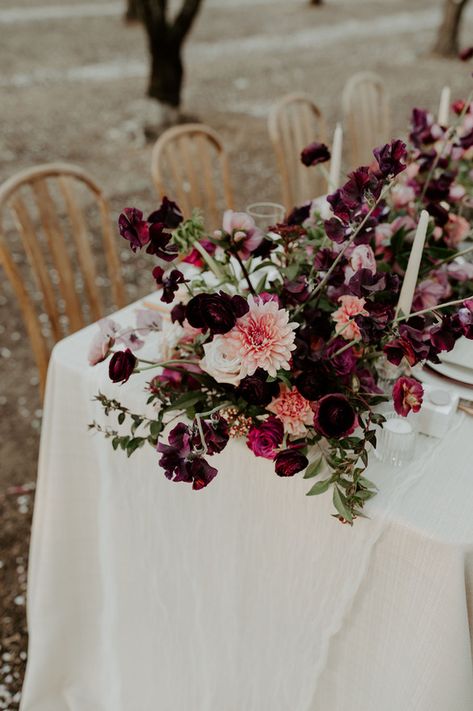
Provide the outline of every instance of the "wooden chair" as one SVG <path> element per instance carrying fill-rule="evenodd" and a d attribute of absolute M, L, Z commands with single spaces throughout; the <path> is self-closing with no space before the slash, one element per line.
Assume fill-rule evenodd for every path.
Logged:
<path fill-rule="evenodd" d="M 388 141 L 390 128 L 389 103 L 382 79 L 377 75 L 371 72 L 361 72 L 351 77 L 345 86 L 342 96 L 342 105 L 346 136 L 346 143 L 350 149 L 350 168 L 355 168 L 361 165 L 371 164 L 373 160 L 373 149 Z"/>
<path fill-rule="evenodd" d="M 213 129 L 201 124 L 186 124 L 168 129 L 157 140 L 152 150 L 151 170 L 154 183 L 160 199 L 165 195 L 176 200 L 185 217 L 190 217 L 194 208 L 200 208 L 207 219 L 207 225 L 212 228 L 220 227 L 224 208 L 233 208 L 234 203 L 230 180 L 228 158 L 221 139 Z"/>
<path fill-rule="evenodd" d="M 11 284 L 21 309 L 39 372 L 41 393 L 44 389 L 48 362 L 52 345 L 64 336 L 103 316 L 105 291 L 102 287 L 110 287 L 114 307 L 125 306 L 125 296 L 119 260 L 116 252 L 108 205 L 101 190 L 86 172 L 75 166 L 59 163 L 43 165 L 17 173 L 0 187 L 0 261 Z M 109 280 L 97 276 L 96 263 L 105 260 Z M 94 219 L 97 231 L 102 233 L 102 240 L 91 242 L 89 234 Z"/>
<path fill-rule="evenodd" d="M 327 180 L 322 171 L 316 168 L 308 168 L 301 163 L 300 158 L 301 151 L 309 144 L 315 141 L 326 142 L 327 131 L 324 119 L 319 109 L 309 96 L 303 93 L 294 93 L 284 96 L 272 109 L 268 118 L 268 128 L 282 182 L 283 202 L 288 211 L 292 208 L 327 192 Z"/>

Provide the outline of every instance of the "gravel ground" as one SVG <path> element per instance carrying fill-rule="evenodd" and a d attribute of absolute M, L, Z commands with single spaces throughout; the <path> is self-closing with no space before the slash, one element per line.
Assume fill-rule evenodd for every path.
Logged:
<path fill-rule="evenodd" d="M 442 86 L 449 83 L 455 96 L 466 96 L 470 87 L 469 68 L 455 61 L 440 60 L 429 55 L 441 0 L 409 0 L 328 0 L 325 8 L 309 8 L 303 0 L 208 0 L 186 49 L 187 76 L 184 100 L 186 111 L 219 130 L 230 152 L 232 175 L 239 208 L 255 199 L 280 201 L 280 190 L 266 128 L 266 113 L 274 100 L 285 93 L 300 90 L 312 93 L 331 125 L 340 117 L 340 95 L 347 78 L 356 71 L 371 69 L 381 74 L 391 95 L 393 135 L 404 133 L 410 108 L 414 105 L 436 107 Z M 93 5 L 95 17 L 60 17 L 39 22 L 20 13 L 43 6 L 60 6 L 60 0 L 7 0 L 1 10 L 0 81 L 2 129 L 0 136 L 0 181 L 22 168 L 51 160 L 66 160 L 87 168 L 105 188 L 115 217 L 123 206 L 134 203 L 150 211 L 155 202 L 149 171 L 150 147 L 144 142 L 141 127 L 145 110 L 146 56 L 142 28 L 125 26 L 110 2 L 70 0 L 62 7 Z M 26 633 L 23 604 L 31 493 L 1 493 L 35 479 L 41 412 L 37 375 L 18 310 L 4 279 L 0 285 L 0 360 L 3 384 L 0 393 L 0 507 L 3 519 L 0 549 L 1 636 L 0 641 L 0 708 L 17 709 L 17 701 L 1 701 L 18 693 L 23 670 Z M 125 273 L 130 301 L 153 288 L 146 271 L 125 262 Z M 464 28 L 464 44 L 472 44 L 473 22 L 469 16 Z M 110 9 L 110 16 L 99 16 L 100 4 Z M 8 11 L 15 9 L 17 20 L 7 17 Z"/>

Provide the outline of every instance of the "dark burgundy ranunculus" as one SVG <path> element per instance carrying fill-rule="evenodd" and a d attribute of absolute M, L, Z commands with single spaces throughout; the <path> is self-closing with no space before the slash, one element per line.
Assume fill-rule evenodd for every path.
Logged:
<path fill-rule="evenodd" d="M 147 244 L 150 240 L 149 227 L 148 223 L 143 218 L 143 213 L 139 210 L 135 208 L 125 208 L 119 217 L 118 222 L 120 235 L 130 243 L 131 250 L 135 252 Z"/>
<path fill-rule="evenodd" d="M 275 416 L 271 415 L 266 420 L 251 427 L 248 434 L 247 443 L 248 447 L 252 450 L 255 455 L 269 459 L 274 459 L 276 455 L 278 447 L 282 444 L 284 433 L 284 429 L 282 421 Z"/>
<path fill-rule="evenodd" d="M 237 296 L 231 297 L 223 292 L 216 294 L 199 294 L 193 297 L 188 303 L 186 309 L 186 315 L 190 325 L 196 328 L 208 329 L 215 334 L 223 334 L 229 332 L 235 325 L 236 319 L 244 315 L 249 309 L 247 302 L 243 297 Z"/>
<path fill-rule="evenodd" d="M 165 275 L 164 270 L 157 265 L 153 270 L 152 274 L 156 281 L 157 285 L 162 287 L 162 291 L 161 302 L 170 303 L 174 300 L 174 295 L 178 290 L 180 285 L 186 281 L 183 274 L 179 270 L 174 269 L 169 273 Z"/>
<path fill-rule="evenodd" d="M 171 320 L 173 323 L 176 322 L 182 326 L 186 317 L 186 305 L 183 303 L 178 303 L 172 308 L 171 313 Z"/>
<path fill-rule="evenodd" d="M 322 396 L 327 394 L 327 388 L 331 386 L 328 382 L 325 370 L 321 364 L 318 368 L 306 369 L 296 377 L 295 385 L 300 394 L 306 399 L 310 401 L 314 401 Z"/>
<path fill-rule="evenodd" d="M 164 196 L 161 204 L 157 211 L 155 211 L 149 215 L 148 220 L 149 223 L 162 223 L 167 229 L 176 229 L 183 220 L 183 216 L 181 211 L 177 204 Z"/>
<path fill-rule="evenodd" d="M 459 56 L 460 60 L 465 62 L 472 58 L 473 56 L 473 46 L 468 46 L 470 47 L 465 48 L 459 52 Z"/>
<path fill-rule="evenodd" d="M 314 413 L 314 429 L 321 435 L 329 439 L 340 438 L 346 437 L 353 433 L 358 423 L 357 415 L 354 409 L 348 400 L 344 395 L 337 393 L 326 395 L 312 405 Z"/>
<path fill-rule="evenodd" d="M 327 347 L 324 353 L 324 359 L 326 359 L 337 375 L 347 375 L 353 372 L 356 366 L 357 360 L 353 347 L 348 348 L 341 353 L 335 356 L 336 352 L 347 345 L 347 341 L 340 336 L 334 339 Z"/>
<path fill-rule="evenodd" d="M 290 214 L 286 217 L 286 224 L 289 226 L 295 226 L 302 225 L 310 216 L 311 202 L 299 207 L 295 207 Z"/>
<path fill-rule="evenodd" d="M 342 221 L 336 217 L 325 220 L 324 225 L 325 231 L 330 240 L 338 244 L 343 243 L 349 237 L 350 231 Z"/>
<path fill-rule="evenodd" d="M 250 404 L 264 406 L 268 405 L 271 401 L 279 392 L 279 385 L 276 381 L 266 382 L 267 374 L 264 370 L 258 368 L 252 376 L 247 376 L 241 380 L 236 390 L 237 394 L 242 397 Z"/>
<path fill-rule="evenodd" d="M 379 166 L 379 173 L 383 178 L 394 177 L 404 170 L 406 166 L 407 149 L 406 145 L 402 140 L 396 139 L 385 145 L 373 150 L 373 154 Z"/>
<path fill-rule="evenodd" d="M 171 243 L 172 235 L 164 231 L 164 223 L 152 223 L 149 228 L 150 240 L 146 252 L 159 258 L 167 262 L 169 262 L 176 258 L 178 251 L 177 245 Z"/>
<path fill-rule="evenodd" d="M 212 455 L 221 452 L 227 444 L 229 439 L 228 423 L 224 418 L 220 417 L 213 420 L 202 420 L 201 423 L 208 455 Z M 194 433 L 192 440 L 193 447 L 197 449 L 202 446 L 200 435 L 197 429 Z"/>
<path fill-rule="evenodd" d="M 308 458 L 296 448 L 290 448 L 278 453 L 275 458 L 275 470 L 277 475 L 281 477 L 290 477 L 303 470 L 308 466 Z"/>
<path fill-rule="evenodd" d="M 402 376 L 394 383 L 392 394 L 393 396 L 394 408 L 397 414 L 406 417 L 410 411 L 418 412 L 422 404 L 424 391 L 420 382 L 411 377 Z"/>
<path fill-rule="evenodd" d="M 330 151 L 324 143 L 314 142 L 302 150 L 300 158 L 303 164 L 308 167 L 317 165 L 329 161 L 331 157 Z"/>
<path fill-rule="evenodd" d="M 128 347 L 125 351 L 118 351 L 114 353 L 109 363 L 109 377 L 114 382 L 121 382 L 123 383 L 127 381 L 133 372 L 137 361 L 136 357 Z"/>

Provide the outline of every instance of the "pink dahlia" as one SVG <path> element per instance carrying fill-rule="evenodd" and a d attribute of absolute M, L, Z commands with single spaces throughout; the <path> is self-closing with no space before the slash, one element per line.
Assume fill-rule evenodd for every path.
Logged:
<path fill-rule="evenodd" d="M 261 368 L 275 378 L 279 369 L 289 370 L 291 353 L 295 348 L 295 330 L 299 325 L 294 322 L 289 322 L 289 313 L 284 309 L 280 309 L 276 301 L 268 301 L 264 302 L 258 298 L 248 297 L 249 310 L 244 316 L 238 319 L 234 328 L 225 337 L 232 341 L 238 347 L 241 359 L 241 378 L 254 374 L 257 368 Z"/>
<path fill-rule="evenodd" d="M 267 409 L 277 415 L 283 423 L 285 431 L 293 435 L 303 435 L 306 431 L 306 425 L 311 425 L 313 420 L 313 414 L 310 402 L 303 397 L 295 387 L 291 388 L 282 385 L 279 395 L 267 406 Z"/>

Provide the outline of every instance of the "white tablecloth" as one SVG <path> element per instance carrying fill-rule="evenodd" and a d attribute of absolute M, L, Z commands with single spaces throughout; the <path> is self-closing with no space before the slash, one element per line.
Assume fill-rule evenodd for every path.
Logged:
<path fill-rule="evenodd" d="M 30 563 L 28 609 L 30 636 L 28 665 L 21 711 L 346 711 L 471 711 L 473 707 L 472 642 L 473 630 L 473 419 L 458 418 L 447 439 L 440 441 L 423 437 L 415 463 L 398 471 L 372 462 L 367 475 L 378 483 L 381 491 L 368 508 L 369 520 L 358 520 L 352 529 L 332 520 L 330 495 L 305 497 L 308 483 L 299 477 L 282 479 L 275 476 L 271 462 L 254 458 L 243 442 L 233 442 L 222 455 L 213 458 L 221 472 L 208 488 L 196 493 L 187 485 L 168 482 L 157 464 L 158 455 L 150 447 L 137 451 L 129 460 L 101 437 L 86 430 L 92 419 L 106 421 L 93 397 L 99 389 L 111 396 L 117 392 L 107 378 L 106 363 L 90 369 L 85 358 L 93 332 L 90 327 L 59 343 L 53 352 L 47 384 Z M 123 399 L 139 399 L 134 378 L 119 390 Z M 125 324 L 132 322 L 130 307 L 115 317 Z"/>

